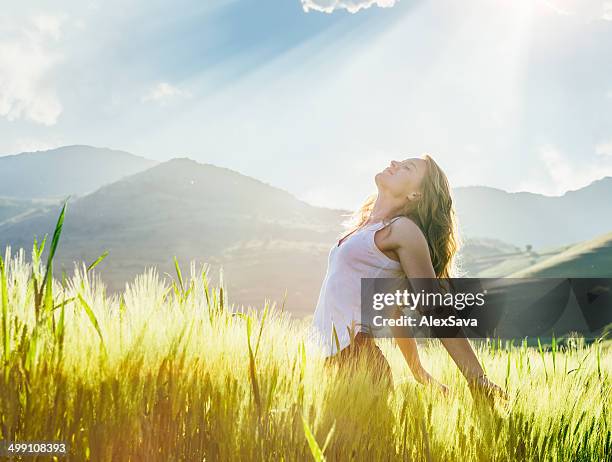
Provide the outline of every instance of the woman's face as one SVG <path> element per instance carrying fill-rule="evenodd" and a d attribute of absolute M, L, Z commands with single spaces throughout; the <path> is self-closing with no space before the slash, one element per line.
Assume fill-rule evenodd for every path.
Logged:
<path fill-rule="evenodd" d="M 388 193 L 395 197 L 402 198 L 414 198 L 415 194 L 419 194 L 422 181 L 426 175 L 427 165 L 425 160 L 420 158 L 410 158 L 402 161 L 391 161 L 389 166 L 375 176 L 375 181 L 379 191 Z"/>

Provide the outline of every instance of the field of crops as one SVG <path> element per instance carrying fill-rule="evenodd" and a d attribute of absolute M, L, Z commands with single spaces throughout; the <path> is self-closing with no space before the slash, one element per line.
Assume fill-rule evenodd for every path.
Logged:
<path fill-rule="evenodd" d="M 183 275 L 178 268 L 172 279 L 150 271 L 140 276 L 119 295 L 107 296 L 92 267 L 79 269 L 69 277 L 53 279 L 40 261 L 41 247 L 36 244 L 32 259 L 26 259 L 23 251 L 5 254 L 0 268 L 1 304 L 0 441 L 66 441 L 70 447 L 69 460 L 116 461 L 225 460 L 459 460 L 506 461 L 529 460 L 606 460 L 612 453 L 610 382 L 612 354 L 608 341 L 586 345 L 580 338 L 539 348 L 496 342 L 480 342 L 476 348 L 488 374 L 508 392 L 509 402 L 492 408 L 475 404 L 462 377 L 442 347 L 434 343 L 422 347 L 424 365 L 451 389 L 448 397 L 414 382 L 397 348 L 389 340 L 380 343 L 393 368 L 395 383 L 393 391 L 375 386 L 365 372 L 365 365 L 351 378 L 324 367 L 321 355 L 306 339 L 307 324 L 270 307 L 238 313 L 228 303 L 232 295 L 209 285 L 206 271 L 193 266 Z M 52 259 L 59 237 L 46 243 Z"/>

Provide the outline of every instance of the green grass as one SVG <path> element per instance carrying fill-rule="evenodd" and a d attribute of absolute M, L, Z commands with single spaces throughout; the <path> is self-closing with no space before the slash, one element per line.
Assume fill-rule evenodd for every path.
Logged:
<path fill-rule="evenodd" d="M 480 342 L 476 349 L 489 376 L 509 392 L 509 404 L 491 409 L 474 403 L 462 377 L 444 350 L 435 342 L 422 347 L 423 362 L 434 375 L 452 388 L 448 397 L 417 384 L 411 377 L 398 349 L 389 341 L 379 342 L 392 366 L 395 379 L 394 390 L 381 389 L 370 381 L 365 363 L 351 378 L 324 367 L 322 355 L 307 339 L 307 325 L 268 305 L 258 312 L 233 312 L 228 294 L 220 287 L 210 287 L 206 268 L 181 272 L 177 262 L 175 277 L 161 277 L 152 269 L 136 278 L 121 294 L 109 296 L 91 268 L 83 266 L 61 281 L 49 277 L 40 259 L 41 249 L 37 246 L 31 263 L 22 250 L 12 256 L 8 249 L 0 266 L 2 329 L 0 381 L 0 440 L 63 440 L 71 444 L 71 460 L 117 461 L 222 460 L 399 460 L 430 461 L 605 460 L 612 452 L 609 403 L 612 351 L 608 342 L 568 342 L 549 348 L 531 348 L 525 343 Z"/>

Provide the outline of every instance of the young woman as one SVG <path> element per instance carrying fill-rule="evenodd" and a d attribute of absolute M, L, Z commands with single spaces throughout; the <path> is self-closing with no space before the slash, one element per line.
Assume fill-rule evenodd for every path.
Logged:
<path fill-rule="evenodd" d="M 374 177 L 378 192 L 367 200 L 356 214 L 354 226 L 330 251 L 326 276 L 323 282 L 313 320 L 313 326 L 330 362 L 353 364 L 361 358 L 366 357 L 371 370 L 377 374 L 391 380 L 391 370 L 384 356 L 366 330 L 360 332 L 361 278 L 432 278 L 451 278 L 454 257 L 458 247 L 455 218 L 449 185 L 445 174 L 430 156 L 426 155 L 421 158 L 412 158 L 401 161 L 392 161 L 390 165 Z M 464 338 L 441 338 L 442 343 L 471 386 L 471 390 L 481 390 L 491 397 L 493 393 L 503 394 L 500 388 L 487 378 L 468 340 Z M 417 381 L 438 386 L 446 392 L 446 387 L 438 383 L 424 369 L 419 358 L 416 341 L 412 338 L 396 338 L 396 342 Z"/>

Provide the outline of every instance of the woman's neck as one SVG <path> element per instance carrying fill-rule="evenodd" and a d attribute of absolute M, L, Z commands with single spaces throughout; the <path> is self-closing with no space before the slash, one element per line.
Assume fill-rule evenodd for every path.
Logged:
<path fill-rule="evenodd" d="M 394 217 L 401 213 L 402 209 L 401 205 L 399 205 L 394 201 L 383 196 L 379 196 L 376 200 L 368 218 L 365 224 L 374 223 L 389 220 Z"/>

